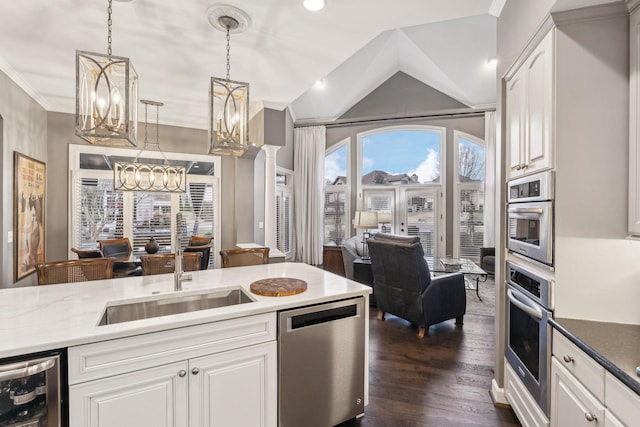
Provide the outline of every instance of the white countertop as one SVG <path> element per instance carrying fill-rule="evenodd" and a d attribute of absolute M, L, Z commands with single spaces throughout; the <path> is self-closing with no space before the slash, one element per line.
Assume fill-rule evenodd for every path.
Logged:
<path fill-rule="evenodd" d="M 371 288 L 315 267 L 300 263 L 279 263 L 244 267 L 206 270 L 191 272 L 193 280 L 183 282 L 182 294 L 198 293 L 207 290 L 242 287 L 256 302 L 102 326 L 96 326 L 107 304 L 132 299 L 152 299 L 160 295 L 174 294 L 173 274 L 154 275 L 76 283 L 7 289 L 0 290 L 0 358 L 14 356 L 134 335 L 269 312 L 306 305 L 370 294 Z M 299 294 L 285 297 L 266 297 L 253 294 L 249 289 L 250 284 L 257 280 L 276 277 L 289 277 L 307 281 L 307 290 Z"/>

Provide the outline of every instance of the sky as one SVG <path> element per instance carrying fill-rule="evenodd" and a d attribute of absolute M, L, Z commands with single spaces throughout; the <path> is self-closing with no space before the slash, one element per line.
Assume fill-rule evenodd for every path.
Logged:
<path fill-rule="evenodd" d="M 415 173 L 419 178 L 420 183 L 430 181 L 439 176 L 440 133 L 428 131 L 395 131 L 375 134 L 364 138 L 362 143 L 363 155 L 363 175 L 375 170 L 380 170 L 393 174 L 405 173 L 410 176 Z M 325 158 L 325 177 L 331 180 L 340 175 L 346 175 L 346 147 L 335 151 Z M 388 147 L 393 147 L 392 151 Z"/>

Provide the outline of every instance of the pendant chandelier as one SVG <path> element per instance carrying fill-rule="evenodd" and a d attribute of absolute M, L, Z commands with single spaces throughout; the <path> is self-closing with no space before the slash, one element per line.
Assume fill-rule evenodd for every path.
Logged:
<path fill-rule="evenodd" d="M 244 154 L 248 148 L 249 92 L 249 84 L 247 83 L 230 80 L 230 32 L 241 32 L 247 29 L 251 22 L 249 17 L 244 11 L 228 5 L 217 5 L 209 9 L 208 14 L 209 21 L 214 28 L 226 32 L 226 78 L 212 77 L 210 86 L 209 131 L 210 154 L 239 156 Z"/>
<path fill-rule="evenodd" d="M 108 0 L 108 18 L 107 22 L 108 30 L 108 46 L 107 55 L 76 50 L 76 117 L 75 134 L 90 143 L 114 146 L 137 146 L 137 130 L 138 76 L 129 59 L 125 57 L 114 56 L 111 49 L 112 35 L 112 0 Z"/>
<path fill-rule="evenodd" d="M 162 164 L 137 162 L 142 149 L 138 154 L 133 162 L 114 162 L 114 189 L 121 191 L 173 192 L 186 192 L 187 179 L 185 167 L 170 165 L 167 158 L 160 148 L 159 143 L 159 107 L 165 104 L 160 102 L 141 100 L 140 102 L 145 105 L 145 135 L 144 148 L 145 150 L 152 146 L 162 154 L 163 160 Z M 156 143 L 149 143 L 147 136 L 147 117 L 148 105 L 156 106 Z"/>

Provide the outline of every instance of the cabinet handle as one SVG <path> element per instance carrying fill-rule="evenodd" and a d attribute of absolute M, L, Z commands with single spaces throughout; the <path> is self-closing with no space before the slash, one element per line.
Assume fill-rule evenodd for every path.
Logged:
<path fill-rule="evenodd" d="M 516 170 L 518 170 L 518 171 L 522 169 L 522 167 L 520 164 L 516 166 Z"/>
<path fill-rule="evenodd" d="M 197 375 L 199 373 L 199 369 L 196 367 L 194 367 L 191 371 L 193 375 Z"/>
<path fill-rule="evenodd" d="M 570 363 L 574 362 L 574 358 L 568 355 L 564 355 L 563 358 L 563 359 L 566 363 Z"/>
<path fill-rule="evenodd" d="M 592 422 L 597 420 L 597 417 L 593 414 L 589 412 L 586 412 L 585 415 L 585 417 L 588 422 Z"/>
<path fill-rule="evenodd" d="M 180 370 L 178 374 L 179 377 L 185 377 L 187 373 L 185 370 Z"/>

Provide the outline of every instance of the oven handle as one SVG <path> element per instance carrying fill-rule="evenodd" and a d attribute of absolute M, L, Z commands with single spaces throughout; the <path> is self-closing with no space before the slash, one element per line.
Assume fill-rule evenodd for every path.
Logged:
<path fill-rule="evenodd" d="M 527 313 L 541 320 L 543 318 L 543 314 L 542 310 L 538 307 L 533 307 L 529 305 L 524 303 L 520 298 L 526 298 L 523 294 L 516 290 L 508 289 L 507 291 L 507 295 L 510 301 L 515 305 Z"/>
<path fill-rule="evenodd" d="M 511 207 L 507 209 L 509 214 L 511 218 L 526 219 L 534 219 L 534 220 L 539 218 L 544 214 L 544 210 L 541 208 L 529 208 L 515 207 Z"/>
<path fill-rule="evenodd" d="M 40 361 L 36 364 L 30 364 L 30 362 L 18 363 L 9 366 L 14 369 L 6 371 L 0 371 L 0 380 L 4 381 L 5 380 L 14 379 L 29 376 L 45 371 L 49 369 L 55 365 L 56 358 L 51 358 Z"/>

